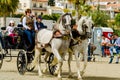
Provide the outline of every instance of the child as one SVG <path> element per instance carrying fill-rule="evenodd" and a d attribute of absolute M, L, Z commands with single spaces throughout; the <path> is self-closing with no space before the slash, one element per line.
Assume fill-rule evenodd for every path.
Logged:
<path fill-rule="evenodd" d="M 12 43 L 15 44 L 14 37 L 18 35 L 14 33 L 15 24 L 13 20 L 11 20 L 9 24 L 9 26 L 7 26 L 6 31 L 8 33 L 8 37 L 9 35 L 12 39 Z"/>

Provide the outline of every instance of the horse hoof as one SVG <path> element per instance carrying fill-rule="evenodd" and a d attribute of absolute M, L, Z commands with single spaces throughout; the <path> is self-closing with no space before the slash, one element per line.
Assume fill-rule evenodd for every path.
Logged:
<path fill-rule="evenodd" d="M 69 78 L 73 78 L 72 74 L 67 77 Z"/>
<path fill-rule="evenodd" d="M 39 77 L 42 78 L 43 76 L 43 74 L 39 74 Z"/>
<path fill-rule="evenodd" d="M 43 77 L 43 73 L 39 72 L 38 73 L 39 77 Z"/>
<path fill-rule="evenodd" d="M 82 78 L 78 78 L 77 80 L 84 80 Z"/>
<path fill-rule="evenodd" d="M 44 73 L 47 73 L 47 69 L 45 69 L 41 71 Z"/>
<path fill-rule="evenodd" d="M 62 80 L 62 78 L 58 78 L 58 80 Z"/>
<path fill-rule="evenodd" d="M 81 75 L 82 77 L 84 73 L 84 72 L 82 70 Z"/>

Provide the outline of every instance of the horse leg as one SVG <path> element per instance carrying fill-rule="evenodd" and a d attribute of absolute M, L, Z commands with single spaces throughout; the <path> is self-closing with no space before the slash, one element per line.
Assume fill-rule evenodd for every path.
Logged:
<path fill-rule="evenodd" d="M 41 52 L 40 47 L 39 49 L 36 45 L 35 48 L 35 57 L 33 61 L 32 62 L 32 66 L 33 66 L 37 65 L 38 69 L 38 73 L 40 77 L 41 76 L 43 75 L 41 71 L 40 61 L 41 59 L 41 57 L 40 50 Z"/>
<path fill-rule="evenodd" d="M 56 71 L 58 75 L 58 79 L 62 80 L 60 79 L 62 79 L 61 76 L 61 72 L 62 68 L 61 70 L 63 62 L 63 61 L 59 53 L 58 54 L 58 50 L 54 48 L 52 48 L 53 53 L 56 57 L 58 60 L 58 70 L 56 70 Z"/>
<path fill-rule="evenodd" d="M 87 50 L 83 53 L 84 55 L 84 65 L 83 69 L 81 73 L 81 75 L 82 77 L 84 73 L 87 66 L 87 59 L 88 57 Z"/>
<path fill-rule="evenodd" d="M 79 52 L 76 50 L 75 53 L 76 64 L 77 68 L 78 80 L 82 80 L 82 78 L 80 72 L 80 61 L 78 57 Z"/>
<path fill-rule="evenodd" d="M 46 52 L 44 60 L 45 62 L 45 66 L 46 66 L 44 70 L 43 71 L 45 74 L 47 72 L 49 68 L 48 67 L 47 65 L 48 61 L 47 60 L 50 55 L 50 53 L 48 52 Z"/>
<path fill-rule="evenodd" d="M 73 55 L 72 52 L 69 52 L 68 63 L 69 73 L 69 77 L 72 77 L 71 65 L 69 64 L 71 64 L 72 56 Z"/>

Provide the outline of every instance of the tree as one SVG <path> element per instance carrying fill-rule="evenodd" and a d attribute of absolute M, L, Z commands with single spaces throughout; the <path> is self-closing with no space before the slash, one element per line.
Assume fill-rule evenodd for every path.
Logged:
<path fill-rule="evenodd" d="M 96 10 L 97 11 L 94 11 L 91 13 L 93 21 L 94 21 L 95 26 L 99 27 L 100 26 L 105 27 L 109 26 L 107 25 L 109 18 L 110 20 L 109 14 L 108 16 L 105 12 Z"/>
<path fill-rule="evenodd" d="M 115 23 L 119 28 L 120 26 L 120 13 L 118 13 L 115 17 Z"/>
<path fill-rule="evenodd" d="M 91 11 L 92 7 L 91 9 L 91 6 L 87 5 L 86 2 L 88 0 L 68 0 L 69 2 L 74 4 L 76 12 L 76 16 L 78 16 L 78 18 L 82 15 L 88 15 Z"/>
<path fill-rule="evenodd" d="M 48 0 L 48 5 L 53 6 L 55 6 L 55 0 Z"/>
<path fill-rule="evenodd" d="M 4 26 L 6 26 L 6 16 L 7 16 L 14 13 L 17 9 L 18 8 L 19 0 L 0 0 L 0 15 L 3 16 L 4 20 Z"/>

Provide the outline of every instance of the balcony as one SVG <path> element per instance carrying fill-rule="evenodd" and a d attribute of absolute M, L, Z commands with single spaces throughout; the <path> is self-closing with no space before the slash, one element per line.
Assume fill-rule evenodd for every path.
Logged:
<path fill-rule="evenodd" d="M 46 7 L 33 7 L 32 10 L 44 11 L 48 10 L 47 9 Z"/>

